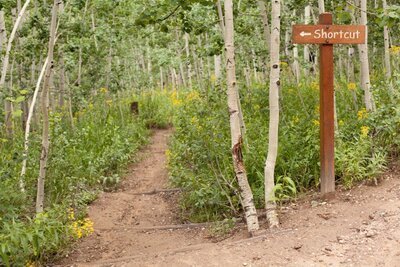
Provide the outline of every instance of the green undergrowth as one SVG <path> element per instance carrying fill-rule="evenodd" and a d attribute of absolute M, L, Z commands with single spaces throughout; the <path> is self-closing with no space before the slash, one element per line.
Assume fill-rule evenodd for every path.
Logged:
<path fill-rule="evenodd" d="M 170 147 L 167 153 L 172 184 L 184 188 L 181 203 L 182 217 L 195 221 L 209 221 L 232 217 L 240 213 L 239 189 L 234 177 L 230 152 L 230 133 L 225 89 L 218 86 L 204 91 L 180 92 L 175 103 L 176 110 L 174 120 L 175 133 L 170 143 Z M 386 83 L 375 80 L 376 86 L 373 90 L 377 111 L 369 114 L 363 107 L 363 94 L 361 89 L 355 84 L 339 80 L 336 84 L 337 124 L 335 162 L 337 183 L 349 188 L 360 181 L 374 178 L 383 171 L 389 159 L 397 154 L 400 130 L 400 115 L 399 100 L 397 96 L 389 97 Z M 279 134 L 279 149 L 275 174 L 275 193 L 278 201 L 289 200 L 311 189 L 316 190 L 319 186 L 319 89 L 318 81 L 303 81 L 298 85 L 287 82 L 282 83 L 280 103 L 281 110 Z M 241 88 L 240 94 L 246 127 L 246 136 L 244 146 L 244 158 L 250 184 L 254 194 L 254 200 L 258 208 L 263 208 L 264 198 L 264 178 L 263 170 L 268 147 L 268 122 L 269 118 L 268 95 L 268 85 L 254 84 L 248 88 Z"/>
<path fill-rule="evenodd" d="M 84 219 L 87 205 L 94 200 L 101 189 L 113 190 L 120 179 L 121 170 L 129 162 L 135 159 L 135 155 L 139 148 L 148 141 L 150 131 L 147 126 L 160 128 L 170 125 L 170 101 L 164 92 L 143 93 L 136 95 L 125 93 L 119 97 L 112 95 L 102 88 L 95 97 L 81 103 L 81 108 L 73 113 L 72 122 L 67 109 L 53 110 L 51 114 L 51 143 L 48 168 L 45 187 L 45 212 L 38 216 L 34 214 L 35 199 L 39 160 L 41 131 L 39 125 L 34 125 L 31 135 L 27 174 L 24 180 L 26 190 L 23 194 L 19 189 L 19 175 L 21 168 L 23 144 L 22 133 L 17 132 L 13 140 L 0 135 L 0 265 L 13 266 L 21 266 L 31 263 L 44 261 L 52 257 L 73 240 L 78 239 L 90 233 L 91 222 Z M 130 114 L 130 104 L 134 101 L 139 101 L 140 115 Z"/>

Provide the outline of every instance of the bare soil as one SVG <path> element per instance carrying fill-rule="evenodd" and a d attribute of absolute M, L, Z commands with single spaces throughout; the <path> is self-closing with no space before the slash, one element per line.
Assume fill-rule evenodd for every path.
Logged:
<path fill-rule="evenodd" d="M 248 239 L 244 225 L 239 226 L 233 236 L 216 243 L 209 238 L 206 227 L 186 228 L 170 226 L 183 224 L 179 219 L 177 201 L 179 191 L 154 192 L 168 187 L 165 152 L 171 130 L 156 130 L 152 138 L 152 143 L 142 151 L 143 160 L 130 167 L 121 187 L 117 192 L 104 193 L 89 207 L 89 216 L 94 222 L 95 233 L 79 242 L 70 253 L 59 262 L 57 266 L 400 266 L 400 175 L 398 171 L 392 170 L 381 177 L 379 186 L 360 185 L 349 191 L 340 190 L 328 199 L 323 199 L 317 194 L 310 195 L 290 204 L 283 206 L 279 209 L 281 225 L 277 230 L 266 230 L 259 236 Z"/>

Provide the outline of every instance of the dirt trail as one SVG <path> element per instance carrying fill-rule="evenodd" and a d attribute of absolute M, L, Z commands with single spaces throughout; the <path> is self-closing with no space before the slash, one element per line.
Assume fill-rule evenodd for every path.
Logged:
<path fill-rule="evenodd" d="M 269 231 L 255 238 L 247 239 L 244 227 L 239 228 L 235 236 L 218 243 L 210 243 L 203 229 L 157 230 L 142 230 L 147 227 L 176 224 L 180 222 L 176 216 L 176 196 L 172 192 L 146 195 L 134 194 L 165 188 L 167 184 L 167 172 L 165 168 L 165 151 L 169 130 L 155 131 L 151 145 L 144 150 L 145 157 L 143 161 L 132 166 L 119 192 L 105 193 L 90 206 L 89 215 L 95 223 L 95 233 L 78 244 L 73 252 L 60 262 L 61 266 L 290 266 L 400 266 L 400 174 L 394 170 L 383 176 L 379 186 L 361 185 L 349 191 L 338 191 L 334 197 L 329 200 L 320 200 L 317 195 L 307 197 L 297 202 L 280 208 L 281 228 L 273 232 Z"/>
<path fill-rule="evenodd" d="M 72 266 L 99 266 L 107 261 L 132 255 L 145 256 L 160 251 L 190 246 L 194 244 L 208 242 L 203 237 L 202 230 L 194 229 L 162 230 L 163 231 L 148 230 L 153 227 L 180 224 L 176 214 L 177 210 L 176 199 L 177 192 L 150 193 L 155 190 L 166 189 L 168 184 L 168 174 L 166 168 L 166 159 L 165 152 L 167 148 L 167 141 L 172 132 L 171 130 L 156 130 L 152 137 L 151 144 L 141 152 L 143 159 L 129 168 L 128 173 L 124 178 L 120 189 L 116 192 L 104 192 L 89 208 L 89 217 L 93 220 L 95 232 L 89 237 L 82 240 L 66 258 L 57 265 Z"/>

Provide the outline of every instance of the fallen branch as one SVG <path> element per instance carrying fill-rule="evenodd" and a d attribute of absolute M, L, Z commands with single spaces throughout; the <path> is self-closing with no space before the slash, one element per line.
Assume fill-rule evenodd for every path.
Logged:
<path fill-rule="evenodd" d="M 206 223 L 191 223 L 187 224 L 169 225 L 154 226 L 146 227 L 128 227 L 108 228 L 99 228 L 95 230 L 104 231 L 121 231 L 125 230 L 138 231 L 144 231 L 161 230 L 165 230 L 186 229 L 190 229 L 208 227 L 216 223 L 213 222 L 210 222 Z"/>
<path fill-rule="evenodd" d="M 178 188 L 174 188 L 172 189 L 154 189 L 151 191 L 147 192 L 143 192 L 133 193 L 133 195 L 152 195 L 161 193 L 178 192 L 182 191 L 182 189 Z"/>

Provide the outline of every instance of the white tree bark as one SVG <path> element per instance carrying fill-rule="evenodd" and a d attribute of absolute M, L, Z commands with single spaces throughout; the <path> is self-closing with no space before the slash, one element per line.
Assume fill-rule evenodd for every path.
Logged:
<path fill-rule="evenodd" d="M 279 222 L 276 210 L 276 206 L 274 198 L 274 174 L 278 149 L 279 116 L 279 101 L 280 79 L 280 0 L 274 0 L 272 3 L 271 37 L 270 54 L 270 77 L 269 100 L 269 107 L 270 111 L 269 126 L 268 152 L 264 170 L 265 182 L 265 190 L 266 214 L 270 227 L 279 227 Z"/>
<path fill-rule="evenodd" d="M 227 80 L 228 105 L 230 117 L 231 141 L 231 145 L 234 169 L 239 186 L 241 190 L 241 197 L 243 209 L 244 209 L 247 223 L 248 231 L 251 235 L 255 234 L 259 227 L 256 209 L 253 200 L 253 195 L 247 179 L 247 176 L 243 160 L 242 150 L 243 140 L 241 133 L 239 109 L 237 98 L 237 86 L 235 68 L 234 26 L 233 21 L 233 5 L 232 0 L 225 0 L 225 39 Z"/>
<path fill-rule="evenodd" d="M 13 135 L 12 109 L 13 107 L 11 102 L 5 99 L 4 104 L 4 113 L 5 117 L 4 119 L 6 131 L 8 137 L 12 137 Z M 7 41 L 7 35 L 5 21 L 4 12 L 0 10 L 0 56 L 3 52 L 2 49 L 6 47 Z M 8 60 L 5 56 L 2 60 L 2 61 L 4 65 L 4 60 Z M 4 86 L 5 84 L 5 79 L 3 85 Z M 11 67 L 12 71 L 13 67 Z M 0 85 L 0 89 L 2 89 L 1 87 Z M 8 87 L 11 88 L 11 86 Z"/>
<path fill-rule="evenodd" d="M 2 69 L 0 81 L 0 91 L 2 91 L 5 84 L 6 77 L 9 63 L 9 58 L 12 46 L 12 44 L 15 38 L 16 33 L 21 23 L 24 14 L 31 0 L 27 0 L 22 8 L 19 13 L 16 21 L 14 24 L 12 31 L 8 40 L 8 42 L 5 55 L 2 62 Z"/>
<path fill-rule="evenodd" d="M 307 24 L 305 25 L 310 24 L 311 18 L 311 7 L 309 4 L 305 7 L 304 12 L 304 23 Z M 309 63 L 309 56 L 310 54 L 309 45 L 305 44 L 307 45 L 304 45 L 304 55 L 303 53 L 304 61 L 305 63 Z M 308 69 L 306 68 L 305 72 L 306 74 L 308 73 Z"/>
<path fill-rule="evenodd" d="M 221 55 L 214 55 L 214 74 L 217 81 L 220 80 L 221 76 L 221 66 L 222 62 Z"/>
<path fill-rule="evenodd" d="M 392 79 L 391 62 L 390 55 L 389 47 L 390 49 L 389 40 L 389 35 L 388 26 L 384 26 L 384 54 L 385 68 L 385 72 L 387 80 L 389 83 L 389 89 L 391 93 L 392 94 L 394 90 L 393 88 Z M 387 2 L 386 0 L 382 0 L 383 6 L 383 8 L 385 12 L 385 15 L 387 12 Z"/>
<path fill-rule="evenodd" d="M 37 98 L 40 88 L 40 86 L 46 70 L 48 62 L 48 58 L 47 57 L 45 61 L 36 84 L 35 90 L 32 99 L 32 101 L 29 108 L 28 116 L 26 124 L 25 132 L 23 157 L 22 168 L 20 176 L 20 187 L 21 191 L 25 192 L 25 186 L 24 179 L 26 172 L 27 161 L 29 146 L 30 128 L 35 106 L 36 104 Z"/>
<path fill-rule="evenodd" d="M 325 12 L 325 1 L 323 0 L 318 0 L 318 4 L 319 12 L 320 14 Z"/>
<path fill-rule="evenodd" d="M 47 168 L 47 164 L 49 152 L 50 141 L 49 132 L 49 85 L 52 73 L 54 61 L 53 63 L 56 28 L 57 20 L 58 4 L 59 6 L 58 0 L 54 0 L 51 19 L 50 31 L 50 35 L 48 47 L 48 63 L 46 68 L 41 100 L 43 121 L 42 144 L 42 148 L 40 160 L 40 165 L 38 181 L 37 187 L 36 210 L 37 213 L 43 212 L 44 206 L 44 200 L 45 194 L 44 187 L 46 175 Z"/>
<path fill-rule="evenodd" d="M 364 91 L 364 98 L 366 109 L 369 111 L 374 111 L 374 106 L 373 99 L 370 90 L 371 88 L 370 79 L 369 61 L 368 56 L 368 30 L 367 28 L 366 36 L 366 40 L 364 44 L 358 45 L 359 49 L 359 53 L 361 65 L 361 86 Z M 367 0 L 360 0 L 360 14 L 361 12 L 360 21 L 360 25 L 367 25 Z"/>
<path fill-rule="evenodd" d="M 185 36 L 184 34 L 185 40 L 185 47 L 187 64 L 188 82 L 189 83 L 188 85 L 191 90 L 193 85 L 192 82 L 192 67 L 190 55 L 189 37 L 189 34 L 185 32 Z"/>
<path fill-rule="evenodd" d="M 266 6 L 264 0 L 259 0 L 257 1 L 260 12 L 261 17 L 263 24 L 263 28 L 264 38 L 266 41 L 266 49 L 269 51 L 270 46 L 269 48 L 270 42 L 269 44 L 270 36 L 270 32 L 268 18 L 268 14 Z"/>
<path fill-rule="evenodd" d="M 2 54 L 3 50 L 5 47 L 7 42 L 6 37 L 6 28 L 5 24 L 4 11 L 0 10 L 0 54 Z"/>
<path fill-rule="evenodd" d="M 253 49 L 251 50 L 252 54 L 253 70 L 254 79 L 258 84 L 259 80 L 257 69 L 257 64 L 255 50 Z"/>
<path fill-rule="evenodd" d="M 161 65 L 160 68 L 160 87 L 162 91 L 164 88 L 164 84 L 163 69 Z"/>
<path fill-rule="evenodd" d="M 222 33 L 223 37 L 225 37 L 225 23 L 222 9 L 221 2 L 220 0 L 217 0 L 217 6 L 219 21 L 220 28 Z"/>
<path fill-rule="evenodd" d="M 293 44 L 293 72 L 296 79 L 297 85 L 300 81 L 300 72 L 299 59 L 298 50 L 298 46 L 297 44 Z M 296 16 L 296 10 L 294 10 L 293 13 L 294 16 Z M 293 25 L 296 23 L 292 22 L 292 26 Z"/>

